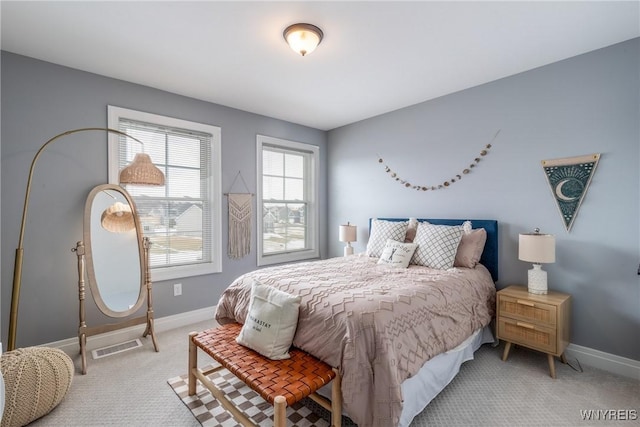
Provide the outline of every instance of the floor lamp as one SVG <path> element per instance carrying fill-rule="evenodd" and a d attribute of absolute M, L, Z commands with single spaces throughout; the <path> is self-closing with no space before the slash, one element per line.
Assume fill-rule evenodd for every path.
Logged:
<path fill-rule="evenodd" d="M 37 152 L 31 164 L 27 184 L 22 215 L 18 246 L 16 250 L 13 279 L 7 352 L 15 349 L 19 299 L 21 285 L 23 258 L 24 253 L 23 246 L 25 227 L 32 181 L 35 165 L 43 150 L 55 141 L 72 134 L 89 131 L 100 131 L 117 134 L 130 138 L 143 145 L 141 141 L 121 131 L 108 128 L 82 128 L 64 132 L 48 140 Z M 137 153 L 132 163 L 120 171 L 119 180 L 121 184 L 150 185 L 164 185 L 164 174 L 152 162 L 149 156 L 144 153 Z"/>

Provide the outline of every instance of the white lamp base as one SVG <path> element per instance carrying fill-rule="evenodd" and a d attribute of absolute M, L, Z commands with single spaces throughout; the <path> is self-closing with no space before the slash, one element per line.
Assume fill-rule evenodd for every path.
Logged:
<path fill-rule="evenodd" d="M 547 272 L 541 269 L 541 264 L 533 264 L 533 268 L 528 271 L 528 292 L 532 294 L 548 294 L 547 277 Z"/>
<path fill-rule="evenodd" d="M 354 251 L 352 245 L 351 247 L 350 242 L 348 242 L 346 246 L 344 248 L 344 256 L 346 257 L 350 255 L 353 255 Z"/>

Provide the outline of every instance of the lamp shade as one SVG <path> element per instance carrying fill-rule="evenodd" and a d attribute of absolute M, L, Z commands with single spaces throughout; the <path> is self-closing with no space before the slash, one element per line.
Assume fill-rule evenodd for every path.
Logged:
<path fill-rule="evenodd" d="M 135 224 L 131 207 L 120 202 L 116 202 L 104 211 L 101 216 L 101 226 L 108 231 L 116 233 L 122 233 L 131 230 L 135 228 Z"/>
<path fill-rule="evenodd" d="M 549 234 L 533 233 L 519 234 L 519 253 L 518 258 L 523 261 L 531 262 L 536 264 L 551 263 L 555 263 L 555 236 Z"/>
<path fill-rule="evenodd" d="M 294 24 L 286 28 L 283 33 L 285 39 L 291 48 L 293 50 L 303 56 L 304 56 L 312 52 L 321 43 L 323 36 L 321 29 L 311 24 L 301 23 Z"/>
<path fill-rule="evenodd" d="M 164 175 L 161 170 L 156 167 L 151 160 L 148 154 L 142 153 L 137 153 L 134 158 L 131 164 L 121 170 L 119 177 L 120 184 L 149 185 L 159 186 L 164 185 Z"/>
<path fill-rule="evenodd" d="M 340 225 L 339 230 L 339 242 L 355 242 L 357 239 L 357 227 L 348 223 L 347 225 Z"/>

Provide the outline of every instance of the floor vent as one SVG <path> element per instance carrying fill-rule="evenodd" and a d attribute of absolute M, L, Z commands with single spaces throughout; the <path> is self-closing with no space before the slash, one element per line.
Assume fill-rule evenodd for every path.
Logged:
<path fill-rule="evenodd" d="M 141 347 L 142 347 L 142 342 L 138 339 L 128 341 L 110 346 L 92 350 L 93 359 L 97 359 L 109 356 L 118 353 Z"/>

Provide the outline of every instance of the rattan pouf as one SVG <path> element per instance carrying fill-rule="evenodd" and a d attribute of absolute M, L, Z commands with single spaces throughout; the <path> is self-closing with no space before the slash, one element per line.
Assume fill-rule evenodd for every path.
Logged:
<path fill-rule="evenodd" d="M 47 414 L 59 404 L 68 392 L 71 384 L 74 372 L 74 365 L 69 356 L 59 349 L 43 347 L 28 347 L 18 349 L 2 354 L 0 366 L 5 383 L 5 406 L 0 427 L 6 427 L 23 426 Z"/>

